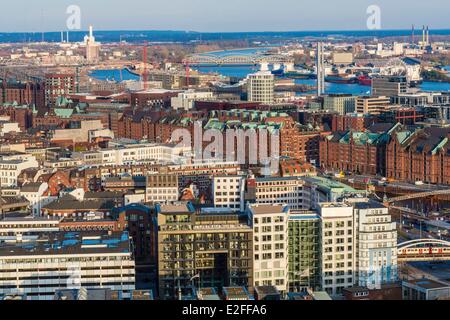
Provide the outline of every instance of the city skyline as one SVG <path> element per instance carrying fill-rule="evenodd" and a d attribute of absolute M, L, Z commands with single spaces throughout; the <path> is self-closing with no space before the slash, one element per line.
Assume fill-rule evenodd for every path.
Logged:
<path fill-rule="evenodd" d="M 22 3 L 7 3 L 2 6 L 2 11 L 7 13 L 0 23 L 0 32 L 46 32 L 67 30 L 66 22 L 69 15 L 65 12 L 70 5 L 78 5 L 81 10 L 81 30 L 87 30 L 89 25 L 94 25 L 97 30 L 181 30 L 203 32 L 213 32 L 320 31 L 367 30 L 368 6 L 377 5 L 381 11 L 381 30 L 406 30 L 414 23 L 418 29 L 424 24 L 435 30 L 450 28 L 446 21 L 446 14 L 450 9 L 450 3 L 433 0 L 412 5 L 407 0 L 401 0 L 394 4 L 386 0 L 373 1 L 365 0 L 361 1 L 345 0 L 343 4 L 336 8 L 331 1 L 323 1 L 319 4 L 309 4 L 304 1 L 283 0 L 275 2 L 268 1 L 262 5 L 252 0 L 243 3 L 233 0 L 220 4 L 202 0 L 189 1 L 175 0 L 167 2 L 157 1 L 145 2 L 141 0 L 131 0 L 127 2 L 128 12 L 124 10 L 123 3 L 116 0 L 108 1 L 108 8 L 104 7 L 104 1 L 89 2 L 84 0 L 76 1 L 61 1 L 56 5 L 48 0 L 33 5 L 33 10 L 29 10 L 29 5 Z M 22 12 L 16 16 L 14 12 Z"/>

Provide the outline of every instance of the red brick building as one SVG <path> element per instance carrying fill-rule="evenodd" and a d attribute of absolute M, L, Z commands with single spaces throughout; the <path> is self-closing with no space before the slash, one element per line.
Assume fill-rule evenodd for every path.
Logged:
<path fill-rule="evenodd" d="M 56 101 L 59 97 L 66 97 L 76 92 L 75 81 L 75 74 L 55 73 L 50 74 L 45 74 L 45 106 L 51 105 L 55 105 Z"/>
<path fill-rule="evenodd" d="M 10 83 L 4 81 L 0 86 L 0 104 L 7 103 L 13 103 L 15 102 L 19 105 L 34 105 L 38 108 L 45 106 L 44 86 L 42 83 L 32 82 L 24 82 Z"/>
<path fill-rule="evenodd" d="M 337 171 L 348 171 L 359 174 L 366 174 L 370 175 L 383 174 L 385 171 L 385 138 L 384 134 L 371 133 L 367 132 L 340 131 L 328 136 L 320 142 L 320 162 L 321 168 L 330 169 Z"/>
<path fill-rule="evenodd" d="M 0 106 L 0 115 L 5 115 L 9 116 L 12 122 L 16 122 L 18 123 L 21 130 L 21 131 L 26 132 L 26 130 L 32 126 L 32 120 L 33 116 L 32 114 L 32 110 L 25 105 L 19 106 L 15 105 L 15 106 L 11 105 L 7 106 L 8 105 L 3 105 L 5 106 Z"/>
<path fill-rule="evenodd" d="M 178 92 L 172 91 L 167 91 L 161 90 L 161 92 L 144 91 L 132 92 L 130 96 L 130 102 L 131 106 L 135 107 L 148 108 L 169 108 L 171 105 L 171 98 L 178 96 Z"/>
<path fill-rule="evenodd" d="M 335 114 L 332 118 L 332 125 L 331 129 L 334 133 L 334 131 L 345 131 L 349 130 L 358 131 L 364 131 L 372 125 L 378 121 L 374 116 L 372 116 L 357 114 L 351 115 L 353 114 L 343 115 Z"/>
<path fill-rule="evenodd" d="M 445 184 L 450 184 L 450 128 L 426 128 L 413 132 L 406 130 L 396 132 L 387 147 L 386 166 L 387 164 L 387 177 L 398 180 L 413 182 L 418 181 L 422 181 L 426 183 Z"/>

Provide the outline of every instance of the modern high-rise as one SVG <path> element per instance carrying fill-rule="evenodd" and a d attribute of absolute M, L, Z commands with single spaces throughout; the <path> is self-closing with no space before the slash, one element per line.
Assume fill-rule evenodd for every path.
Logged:
<path fill-rule="evenodd" d="M 249 74 L 247 79 L 248 83 L 247 92 L 248 90 L 248 101 L 255 102 L 259 102 L 265 104 L 274 104 L 274 98 L 275 76 L 269 71 L 261 71 L 253 74 Z"/>
<path fill-rule="evenodd" d="M 342 296 L 343 290 L 354 285 L 356 279 L 354 270 L 356 265 L 354 221 L 353 207 L 344 203 L 339 203 L 321 203 L 319 207 L 319 212 L 321 220 L 321 252 L 322 260 L 321 264 L 322 280 L 322 289 L 327 292 L 330 296 L 335 297 Z"/>
<path fill-rule="evenodd" d="M 289 292 L 299 292 L 306 291 L 310 288 L 314 290 L 320 290 L 321 282 L 320 248 L 321 244 L 320 224 L 321 224 L 320 216 L 315 211 L 290 211 L 288 226 L 289 250 Z"/>
<path fill-rule="evenodd" d="M 160 299 L 176 299 L 191 292 L 193 287 L 200 288 L 211 287 L 220 288 L 232 286 L 249 286 L 253 284 L 252 250 L 252 229 L 249 225 L 247 217 L 233 212 L 226 208 L 206 208 L 197 212 L 191 203 L 181 203 L 170 205 L 156 205 L 157 223 L 157 232 L 159 293 Z"/>
<path fill-rule="evenodd" d="M 253 267 L 254 269 L 253 286 L 274 286 L 281 292 L 287 292 L 288 288 L 288 230 L 289 206 L 281 204 L 267 205 L 256 204 L 248 206 L 248 215 L 250 223 L 253 228 Z"/>
<path fill-rule="evenodd" d="M 380 203 L 374 201 L 364 200 L 353 203 L 356 222 L 355 228 L 356 234 L 357 260 L 356 270 L 357 272 L 358 285 L 364 287 L 371 289 L 376 289 L 382 285 L 392 283 L 398 281 L 397 272 L 397 235 L 396 224 L 389 213 L 389 209 Z"/>

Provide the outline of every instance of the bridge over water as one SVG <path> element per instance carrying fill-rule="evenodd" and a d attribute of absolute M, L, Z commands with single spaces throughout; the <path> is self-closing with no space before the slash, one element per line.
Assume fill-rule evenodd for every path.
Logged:
<path fill-rule="evenodd" d="M 284 65 L 289 68 L 293 69 L 294 65 L 294 59 L 288 56 L 276 54 L 242 54 L 228 55 L 222 56 L 211 54 L 197 54 L 193 55 L 187 56 L 183 63 L 186 65 L 257 65 L 261 64 Z"/>

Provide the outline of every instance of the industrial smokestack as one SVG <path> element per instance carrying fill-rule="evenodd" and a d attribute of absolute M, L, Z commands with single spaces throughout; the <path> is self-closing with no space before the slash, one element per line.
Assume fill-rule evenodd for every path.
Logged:
<path fill-rule="evenodd" d="M 426 44 L 429 45 L 430 44 L 429 39 L 429 28 L 427 25 L 426 32 Z"/>
<path fill-rule="evenodd" d="M 93 36 L 93 26 L 91 26 L 93 25 L 89 26 L 89 36 L 92 40 Z"/>
<path fill-rule="evenodd" d="M 422 37 L 422 44 L 426 43 L 425 42 L 425 26 L 423 26 Z"/>
<path fill-rule="evenodd" d="M 416 45 L 415 44 L 415 27 L 416 26 L 412 25 L 412 46 Z"/>

